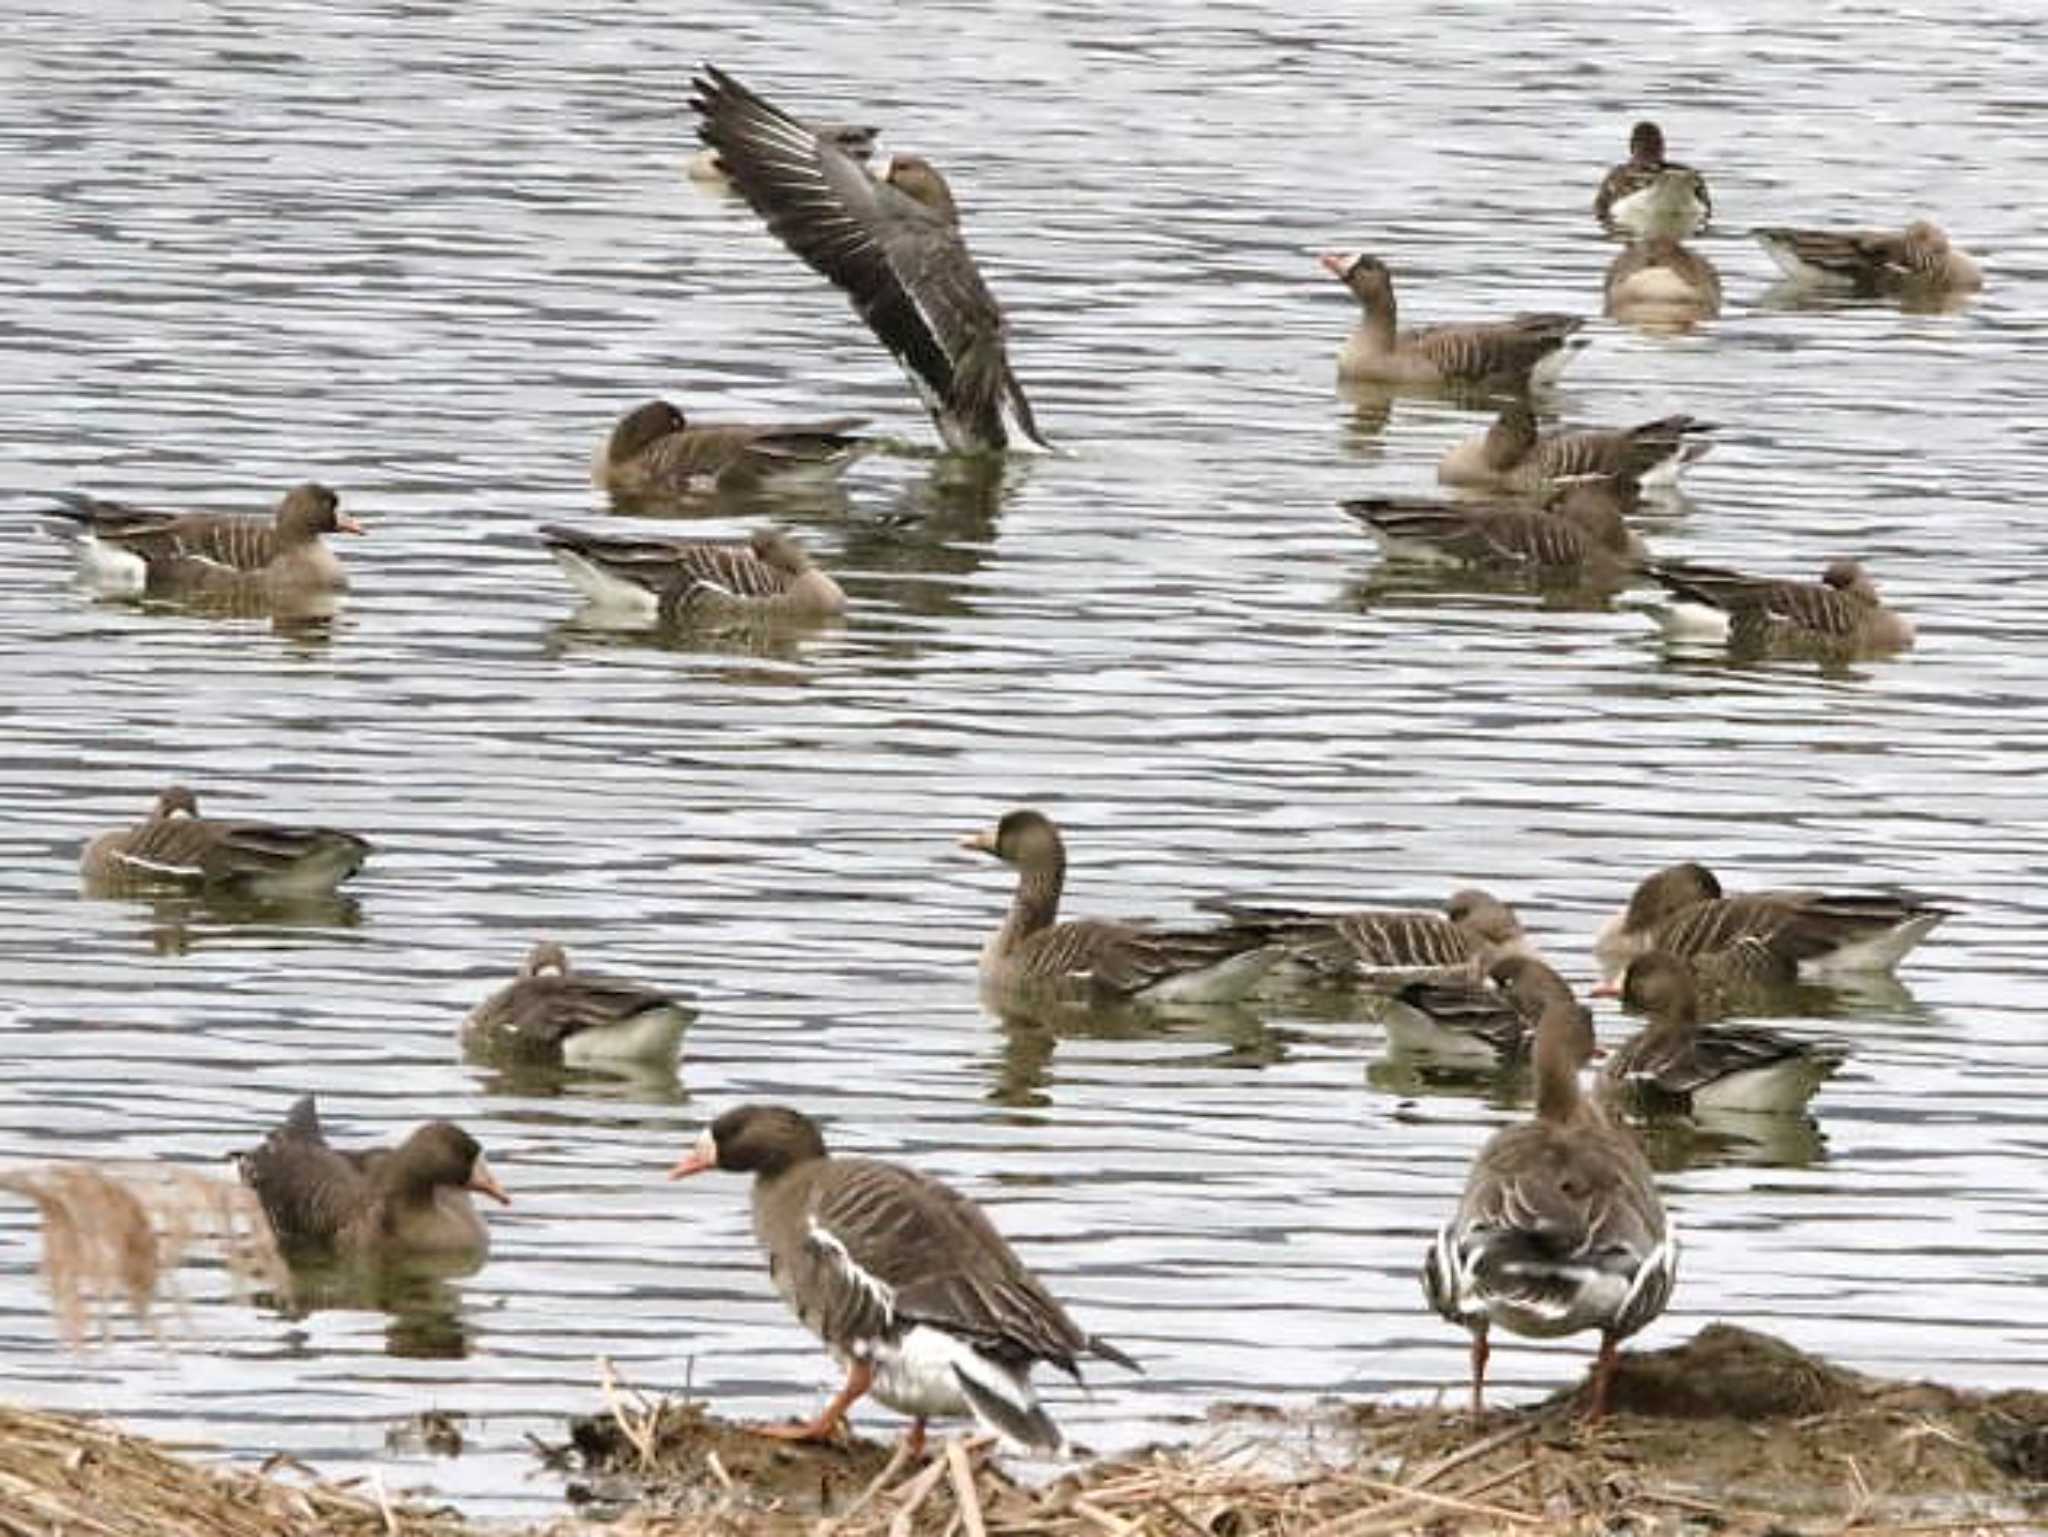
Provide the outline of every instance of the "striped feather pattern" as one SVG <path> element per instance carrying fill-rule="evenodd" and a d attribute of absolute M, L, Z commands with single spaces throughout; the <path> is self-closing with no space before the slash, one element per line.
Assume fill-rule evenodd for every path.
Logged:
<path fill-rule="evenodd" d="M 1511 503 L 1442 502 L 1426 498 L 1385 498 L 1352 499 L 1341 504 L 1345 512 L 1367 525 L 1390 551 L 1418 548 L 1433 550 L 1448 558 L 1479 567 L 1532 567 L 1576 577 L 1618 575 L 1632 543 L 1628 527 L 1611 501 L 1600 507 L 1594 498 L 1563 512 Z"/>
<path fill-rule="evenodd" d="M 116 886 L 163 883 L 277 893 L 330 889 L 356 872 L 372 850 L 368 840 L 336 829 L 292 827 L 260 822 L 227 822 L 200 817 L 190 793 L 173 790 L 161 796 L 156 814 L 129 829 L 98 838 L 88 845 L 82 864 L 88 881 Z"/>
<path fill-rule="evenodd" d="M 1580 317 L 1564 314 L 1527 314 L 1499 323 L 1471 325 L 1441 325 L 1411 333 L 1402 340 L 1432 362 L 1445 380 L 1480 380 L 1504 377 L 1525 377 L 1549 355 L 1559 350 L 1585 324 Z"/>
<path fill-rule="evenodd" d="M 1649 563 L 1645 572 L 1680 600 L 1727 614 L 1730 644 L 1739 650 L 1766 652 L 1776 650 L 1828 655 L 1873 653 L 1909 647 L 1916 636 L 1910 621 L 1885 606 L 1873 581 L 1854 560 L 1831 563 L 1818 583 L 1749 576 L 1729 569 L 1674 562 Z"/>
<path fill-rule="evenodd" d="M 674 623 L 696 618 L 796 617 L 834 613 L 844 604 L 844 594 L 830 578 L 813 568 L 802 549 L 788 535 L 766 530 L 747 543 L 614 537 L 545 524 L 538 532 L 547 548 L 573 558 L 564 564 L 588 597 L 600 602 L 601 595 L 589 590 L 594 577 L 646 595 L 662 620 Z M 575 562 L 589 569 L 579 575 Z"/>
<path fill-rule="evenodd" d="M 1283 946 L 1314 969 L 1370 982 L 1383 972 L 1389 981 L 1404 972 L 1476 974 L 1499 955 L 1524 949 L 1523 929 L 1511 908 L 1484 892 L 1469 890 L 1453 894 L 1444 913 L 1410 910 L 1363 910 L 1339 913 L 1318 913 L 1301 909 L 1247 904 L 1224 898 L 1203 898 L 1196 905 L 1226 915 L 1232 928 L 1262 943 Z"/>
<path fill-rule="evenodd" d="M 517 1055 L 556 1059 L 571 1038 L 621 1029 L 642 1014 L 685 1007 L 667 993 L 623 979 L 580 971 L 559 975 L 533 975 L 516 980 L 481 1003 L 465 1023 L 465 1037 L 487 1039 L 494 1048 Z"/>

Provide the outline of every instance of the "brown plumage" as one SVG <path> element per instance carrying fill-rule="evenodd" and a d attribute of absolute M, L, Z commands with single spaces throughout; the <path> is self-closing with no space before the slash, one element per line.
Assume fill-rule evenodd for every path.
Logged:
<path fill-rule="evenodd" d="M 1607 314 L 1617 319 L 1636 324 L 1682 323 L 1718 316 L 1722 301 L 1722 285 L 1718 272 L 1708 260 L 1671 237 L 1656 236 L 1630 244 L 1615 256 L 1607 271 L 1604 286 Z"/>
<path fill-rule="evenodd" d="M 388 1262 L 414 1259 L 483 1257 L 488 1251 L 489 1232 L 469 1197 L 473 1191 L 509 1205 L 476 1140 L 448 1121 L 430 1121 L 395 1148 L 343 1154 L 327 1144 L 312 1095 L 296 1100 L 282 1126 L 268 1134 L 260 1146 L 234 1155 L 242 1179 L 258 1196 L 281 1247 L 293 1258 L 321 1255 Z"/>
<path fill-rule="evenodd" d="M 593 482 L 625 501 L 657 501 L 679 497 L 708 485 L 837 472 L 871 445 L 852 432 L 865 418 L 848 416 L 781 424 L 735 423 L 691 424 L 673 403 L 657 399 L 632 410 L 617 423 L 593 462 Z"/>
<path fill-rule="evenodd" d="M 1525 313 L 1499 322 L 1435 325 L 1399 331 L 1392 275 L 1381 259 L 1364 253 L 1329 253 L 1320 258 L 1323 266 L 1355 296 L 1364 313 L 1338 358 L 1339 378 L 1390 384 L 1462 384 L 1520 389 L 1554 376 L 1583 341 L 1573 338 L 1584 322 L 1580 317 L 1558 313 Z"/>
<path fill-rule="evenodd" d="M 1204 898 L 1196 905 L 1228 916 L 1233 928 L 1261 941 L 1284 947 L 1291 957 L 1324 978 L 1387 986 L 1421 978 L 1435 980 L 1476 979 L 1500 956 L 1533 953 L 1516 914 L 1507 904 L 1480 889 L 1468 888 L 1451 894 L 1442 913 L 1399 909 L 1320 913 L 1302 909 L 1242 903 L 1226 898 Z"/>
<path fill-rule="evenodd" d="M 325 486 L 307 482 L 286 493 L 272 516 L 158 512 L 73 493 L 59 493 L 60 515 L 74 524 L 83 573 L 102 590 L 166 596 L 237 596 L 344 590 L 348 584 L 339 562 L 321 537 L 328 532 L 363 534 L 360 522 L 340 512 L 337 495 Z"/>
<path fill-rule="evenodd" d="M 829 141 L 856 162 L 864 162 L 872 156 L 880 130 L 873 126 L 821 121 L 806 125 L 818 136 Z M 730 187 L 731 178 L 714 150 L 704 149 L 690 159 L 686 168 L 691 179 Z"/>
<path fill-rule="evenodd" d="M 193 791 L 177 784 L 162 791 L 150 816 L 143 822 L 90 839 L 81 856 L 81 873 L 89 890 L 109 894 L 166 887 L 245 893 L 252 896 L 306 895 L 329 891 L 358 870 L 373 847 L 366 839 L 336 829 L 202 818 Z"/>
<path fill-rule="evenodd" d="M 593 607 L 630 613 L 665 624 L 722 623 L 756 619 L 819 619 L 843 611 L 846 594 L 830 576 L 815 567 L 798 541 L 780 530 L 760 530 L 746 543 L 611 536 L 544 524 L 539 535 L 572 583 Z"/>
<path fill-rule="evenodd" d="M 1641 483 L 1673 478 L 1682 466 L 1703 456 L 1710 446 L 1699 439 L 1716 425 L 1687 415 L 1672 415 L 1625 429 L 1598 429 L 1540 435 L 1533 411 L 1524 400 L 1507 402 L 1494 425 L 1483 435 L 1453 447 L 1439 466 L 1438 477 L 1443 483 L 1495 488 L 1525 493 L 1554 491 L 1564 482 L 1581 477 L 1622 477 Z"/>
<path fill-rule="evenodd" d="M 1664 622 L 1674 634 L 1710 637 L 1723 630 L 1731 650 L 1758 655 L 1773 653 L 1848 658 L 1879 655 L 1912 647 L 1917 634 L 1910 619 L 1885 606 L 1874 581 L 1857 561 L 1841 560 L 1830 563 L 1815 583 L 1752 576 L 1724 568 L 1671 561 L 1647 563 L 1643 570 L 1679 600 Z"/>
<path fill-rule="evenodd" d="M 1628 526 L 1623 509 L 1640 497 L 1634 482 L 1587 481 L 1562 488 L 1540 507 L 1518 502 L 1445 501 L 1413 497 L 1376 497 L 1345 500 L 1340 507 L 1370 530 L 1387 556 L 1531 572 L 1540 579 L 1619 587 L 1645 553 L 1641 540 Z"/>
<path fill-rule="evenodd" d="M 671 994 L 627 980 L 571 969 L 566 949 L 555 941 L 536 942 L 515 979 L 479 1004 L 465 1020 L 460 1034 L 465 1047 L 478 1054 L 519 1061 L 586 1063 L 631 1060 L 674 1063 L 683 1032 L 696 1012 Z"/>
<path fill-rule="evenodd" d="M 1023 1448 L 1050 1453 L 1064 1450 L 1064 1438 L 1029 1388 L 1028 1373 L 1042 1361 L 1079 1380 L 1078 1360 L 1093 1355 L 1138 1371 L 1131 1357 L 1080 1328 L 1023 1264 L 976 1204 L 947 1185 L 903 1166 L 874 1159 L 830 1156 L 815 1121 L 787 1107 L 749 1105 L 718 1116 L 670 1175 L 675 1179 L 715 1169 L 755 1174 L 752 1202 L 755 1231 L 777 1288 L 797 1316 L 849 1371 L 845 1388 L 816 1419 L 769 1432 L 794 1439 L 829 1438 L 853 1402 L 867 1392 L 914 1418 L 913 1437 L 921 1444 L 924 1421 L 934 1415 L 969 1415 Z"/>
<path fill-rule="evenodd" d="M 1900 234 L 1874 230 L 1831 231 L 1782 227 L 1761 227 L 1751 232 L 1788 278 L 1800 284 L 1870 296 L 1918 293 L 1967 292 L 1983 287 L 1983 275 L 1976 263 L 1951 243 L 1945 232 L 1928 220 L 1910 222 Z"/>
<path fill-rule="evenodd" d="M 1712 206 L 1705 179 L 1695 169 L 1666 159 L 1663 132 L 1655 122 L 1641 121 L 1632 129 L 1629 159 L 1612 167 L 1601 181 L 1592 209 L 1603 224 L 1645 234 L 1661 234 L 1681 238 L 1704 226 L 1711 218 Z"/>

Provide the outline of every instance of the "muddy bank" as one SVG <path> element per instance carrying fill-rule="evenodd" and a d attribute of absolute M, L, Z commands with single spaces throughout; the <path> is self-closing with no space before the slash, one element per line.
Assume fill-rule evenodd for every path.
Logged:
<path fill-rule="evenodd" d="M 1397 1533 L 1658 1533 L 1769 1537 L 1794 1533 L 2048 1532 L 2048 1393 L 1976 1393 L 1933 1384 L 1884 1381 L 1845 1371 L 1764 1335 L 1715 1324 L 1682 1347 L 1624 1356 L 1612 1419 L 1594 1428 L 1580 1422 L 1576 1390 L 1529 1409 L 1497 1411 L 1476 1427 L 1464 1414 L 1356 1403 L 1288 1415 L 1251 1405 L 1221 1406 L 1197 1439 L 1074 1468 L 1049 1482 L 1019 1482 L 983 1444 L 939 1440 L 916 1463 L 881 1442 L 803 1448 L 761 1438 L 692 1404 L 610 1394 L 607 1412 L 570 1421 L 562 1444 L 546 1449 L 579 1510 L 522 1537 L 786 1537 L 830 1531 L 849 1537 L 1006 1537 L 1028 1533 L 1057 1537 L 1374 1537 Z M 384 1499 L 377 1490 L 198 1466 L 102 1425 L 0 1408 L 0 1534 L 11 1537 L 110 1532 L 146 1537 L 480 1536 L 452 1512 Z"/>

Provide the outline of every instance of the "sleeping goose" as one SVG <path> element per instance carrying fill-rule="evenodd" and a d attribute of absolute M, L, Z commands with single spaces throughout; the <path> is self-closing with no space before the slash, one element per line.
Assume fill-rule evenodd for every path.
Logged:
<path fill-rule="evenodd" d="M 1611 262 L 1604 280 L 1606 314 L 1624 323 L 1655 328 L 1678 328 L 1719 315 L 1722 302 L 1722 285 L 1718 272 L 1708 260 L 1671 237 L 1656 236 L 1627 245 Z"/>
<path fill-rule="evenodd" d="M 326 894 L 355 873 L 373 848 L 366 839 L 336 829 L 210 819 L 200 816 L 194 792 L 183 785 L 172 785 L 161 792 L 150 816 L 143 822 L 90 839 L 81 856 L 81 875 L 89 892 L 116 895 L 167 887 L 275 898 Z"/>
<path fill-rule="evenodd" d="M 1389 559 L 1531 572 L 1540 579 L 1620 586 L 1646 552 L 1641 540 L 1629 527 L 1622 509 L 1639 495 L 1632 482 L 1590 480 L 1563 487 L 1541 507 L 1517 502 L 1446 501 L 1414 497 L 1353 498 L 1340 503 L 1342 509 L 1369 529 Z"/>
<path fill-rule="evenodd" d="M 839 287 L 909 375 L 948 447 L 962 454 L 1046 445 L 1006 355 L 1004 318 L 968 251 L 950 188 L 937 170 L 919 156 L 893 156 L 878 179 L 836 145 L 709 64 L 693 83 L 700 138 L 717 153 L 740 193 L 791 251 Z"/>
<path fill-rule="evenodd" d="M 1551 382 L 1585 341 L 1574 336 L 1584 323 L 1580 317 L 1558 313 L 1524 313 L 1502 322 L 1436 325 L 1399 331 L 1392 276 L 1381 258 L 1362 253 L 1328 253 L 1319 260 L 1355 296 L 1363 311 L 1361 319 L 1338 356 L 1339 379 L 1397 385 L 1464 384 L 1516 389 Z"/>
<path fill-rule="evenodd" d="M 1488 432 L 1451 448 L 1439 466 L 1437 479 L 1444 483 L 1525 493 L 1545 493 L 1572 479 L 1589 476 L 1627 477 L 1645 486 L 1674 482 L 1681 467 L 1705 455 L 1710 445 L 1698 439 L 1716 425 L 1681 413 L 1624 429 L 1598 429 L 1540 435 L 1534 413 L 1526 401 L 1508 401 Z"/>
<path fill-rule="evenodd" d="M 846 594 L 830 576 L 814 567 L 802 546 L 789 534 L 773 529 L 757 531 L 747 543 L 610 536 L 545 524 L 538 530 L 545 545 L 592 609 L 642 622 L 674 625 L 821 619 L 844 611 Z"/>
<path fill-rule="evenodd" d="M 1594 215 L 1604 224 L 1644 235 L 1667 235 L 1680 239 L 1704 226 L 1711 217 L 1711 201 L 1704 178 L 1694 169 L 1665 159 L 1664 135 L 1656 122 L 1638 121 L 1631 133 L 1629 159 L 1612 167 L 1603 179 L 1593 204 Z"/>
<path fill-rule="evenodd" d="M 1426 1255 L 1422 1280 L 1429 1303 L 1439 1314 L 1471 1332 L 1472 1413 L 1480 1418 L 1492 1324 L 1529 1337 L 1553 1338 L 1597 1327 L 1602 1334 L 1586 1418 L 1604 1416 L 1619 1342 L 1643 1328 L 1664 1310 L 1675 1283 L 1679 1249 L 1645 1157 L 1631 1135 L 1581 1092 L 1578 1075 L 1594 1050 L 1591 1025 L 1562 980 L 1539 963 L 1515 956 L 1504 962 L 1511 987 L 1542 999 L 1533 1047 L 1536 1094 L 1535 1118 L 1497 1131 L 1477 1153 L 1458 1207 Z"/>
<path fill-rule="evenodd" d="M 626 980 L 572 969 L 565 948 L 555 941 L 536 942 L 515 979 L 479 1004 L 462 1023 L 461 1043 L 472 1052 L 510 1060 L 560 1062 L 572 1065 L 620 1061 L 646 1061 L 674 1065 L 683 1034 L 696 1012 L 669 993 Z"/>
<path fill-rule="evenodd" d="M 1028 1381 L 1032 1366 L 1044 1361 L 1079 1381 L 1079 1357 L 1094 1356 L 1139 1372 L 1138 1364 L 1115 1346 L 1082 1330 L 1014 1253 L 979 1207 L 953 1188 L 901 1165 L 871 1158 L 831 1156 L 816 1122 L 791 1108 L 748 1104 L 715 1119 L 669 1175 L 675 1180 L 714 1169 L 753 1174 L 753 1227 L 777 1289 L 802 1323 L 823 1341 L 848 1374 L 842 1389 L 816 1417 L 801 1424 L 761 1428 L 764 1434 L 791 1440 L 828 1440 L 864 1393 L 911 1417 L 910 1454 L 921 1451 L 927 1418 L 968 1416 L 1016 1447 L 1057 1457 L 1067 1449 L 1064 1436 L 1039 1402 Z"/>
<path fill-rule="evenodd" d="M 1105 998 L 1156 1003 L 1215 1003 L 1243 999 L 1285 954 L 1264 935 L 1235 925 L 1196 929 L 1172 929 L 1105 920 L 1057 920 L 1067 864 L 1063 841 L 1053 821 L 1038 811 L 1020 808 L 1004 815 L 995 829 L 962 837 L 960 847 L 991 855 L 1017 868 L 1018 880 L 1009 915 L 983 949 L 978 967 L 984 984 L 1001 992 L 1076 987 Z"/>
<path fill-rule="evenodd" d="M 1677 599 L 1659 621 L 1674 638 L 1725 641 L 1734 651 L 1758 655 L 1773 653 L 1847 659 L 1881 655 L 1911 648 L 1917 635 L 1913 621 L 1884 605 L 1876 584 L 1858 561 L 1842 559 L 1828 564 L 1817 583 L 1751 576 L 1728 569 L 1673 561 L 1646 563 L 1642 570 Z"/>
<path fill-rule="evenodd" d="M 736 423 L 690 424 L 678 406 L 657 399 L 634 409 L 619 421 L 593 460 L 593 481 L 620 498 L 646 500 L 679 497 L 705 483 L 728 484 L 830 475 L 839 471 L 872 445 L 851 433 L 865 418 L 850 416 L 781 424 Z"/>
<path fill-rule="evenodd" d="M 1717 877 L 1704 865 L 1688 861 L 1667 867 L 1640 881 L 1625 908 L 1608 920 L 1595 937 L 1594 950 L 1611 985 L 1635 956 L 1657 949 L 1695 963 L 1753 939 L 1796 966 L 1800 974 L 1815 978 L 1888 971 L 1952 911 L 1912 893 L 1779 889 L 1726 896 Z"/>
<path fill-rule="evenodd" d="M 854 161 L 864 163 L 872 157 L 880 129 L 875 127 L 834 122 L 820 122 L 809 126 L 818 136 L 832 143 Z M 702 149 L 688 160 L 685 172 L 691 180 L 729 188 L 732 180 L 714 149 Z"/>
<path fill-rule="evenodd" d="M 287 492 L 271 516 L 160 512 L 74 493 L 58 493 L 60 516 L 79 526 L 68 533 L 78 547 L 82 576 L 100 592 L 160 596 L 257 594 L 344 590 L 348 583 L 339 561 L 321 536 L 330 532 L 362 535 L 364 526 L 339 510 L 337 495 L 327 487 L 309 481 Z"/>
<path fill-rule="evenodd" d="M 1290 958 L 1321 979 L 1390 987 L 1412 980 L 1477 979 L 1498 956 L 1533 953 L 1514 909 L 1482 890 L 1469 888 L 1452 893 L 1442 912 L 1395 909 L 1321 913 L 1303 909 L 1243 903 L 1229 898 L 1200 898 L 1196 906 L 1224 914 L 1239 933 L 1285 948 Z"/>
<path fill-rule="evenodd" d="M 1952 245 L 1944 231 L 1927 220 L 1911 222 L 1898 234 L 1875 230 L 1831 231 L 1768 226 L 1751 232 L 1791 282 L 1805 286 L 1869 296 L 1911 293 L 1963 293 L 1983 287 L 1982 271 L 1970 257 Z"/>

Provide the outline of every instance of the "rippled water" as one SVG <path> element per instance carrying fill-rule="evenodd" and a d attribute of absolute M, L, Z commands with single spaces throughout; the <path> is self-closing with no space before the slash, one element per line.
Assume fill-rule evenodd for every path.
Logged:
<path fill-rule="evenodd" d="M 385 1139 L 434 1114 L 473 1128 L 518 1202 L 492 1218 L 497 1257 L 424 1317 L 335 1309 L 289 1319 L 197 1274 L 175 1351 L 125 1338 L 80 1362 L 52 1343 L 27 1213 L 0 1206 L 0 1373 L 18 1400 L 90 1408 L 248 1458 L 282 1449 L 335 1473 L 372 1460 L 489 1510 L 552 1502 L 521 1440 L 596 1402 L 594 1358 L 745 1415 L 814 1407 L 832 1369 L 776 1302 L 747 1235 L 743 1183 L 660 1178 L 705 1117 L 744 1098 L 793 1099 L 828 1119 L 840 1147 L 906 1158 L 973 1191 L 1083 1318 L 1149 1364 L 1053 1404 L 1091 1445 L 1135 1443 L 1222 1396 L 1432 1395 L 1463 1380 L 1463 1341 L 1420 1306 L 1418 1254 L 1512 1091 L 1438 1092 L 1361 1012 L 1284 1009 L 1191 1022 L 1001 1023 L 979 1006 L 972 959 L 1008 888 L 953 843 L 1015 803 L 1047 806 L 1070 833 L 1070 912 L 1172 914 L 1224 887 L 1350 902 L 1427 902 L 1474 881 L 1504 893 L 1581 982 L 1590 931 L 1648 867 L 1696 855 L 1743 883 L 1907 882 L 1966 903 L 1889 992 L 1840 1002 L 1822 1027 L 1856 1046 L 1809 1130 L 1660 1144 L 1689 1254 L 1658 1343 L 1729 1317 L 1872 1369 L 2035 1383 L 2048 1359 L 2040 1189 L 2044 908 L 2042 472 L 2038 69 L 2048 25 L 2030 5 L 1950 25 L 1876 4 L 1645 9 L 1504 5 L 1081 7 L 752 4 L 670 14 L 377 3 L 340 25 L 324 5 L 18 6 L 0 115 L 5 541 L 1 554 L 0 1160 L 112 1155 L 212 1163 L 316 1090 L 338 1139 Z M 1363 244 L 1389 258 L 1412 318 L 1598 306 L 1609 251 L 1585 213 L 1597 177 L 1646 110 L 1713 180 L 1726 314 L 1683 339 L 1644 338 L 1606 323 L 1551 404 L 1570 422 L 1624 422 L 1684 408 L 1727 424 L 1688 497 L 1644 525 L 1659 550 L 1798 574 L 1856 552 L 1923 628 L 1918 652 L 1838 674 L 1666 654 L 1638 592 L 1591 611 L 1383 573 L 1336 498 L 1430 487 L 1435 458 L 1484 418 L 1428 399 L 1356 410 L 1330 382 L 1351 309 L 1313 252 Z M 708 55 L 802 112 L 870 119 L 950 172 L 1042 420 L 1066 451 L 979 483 L 944 463 L 897 372 L 844 307 L 730 200 L 683 181 L 686 75 Z M 859 410 L 904 446 L 855 468 L 840 499 L 707 509 L 703 532 L 793 524 L 855 599 L 844 627 L 761 648 L 645 644 L 581 632 L 532 526 L 602 516 L 584 467 L 615 414 L 660 391 L 709 416 Z M 357 591 L 326 634 L 91 601 L 32 514 L 53 487 L 251 510 L 308 475 L 333 483 L 374 532 L 348 549 Z M 337 823 L 378 842 L 343 923 L 252 922 L 76 895 L 76 850 L 179 777 L 219 811 Z M 680 1083 L 505 1081 L 456 1057 L 453 1026 L 542 933 L 603 967 L 687 988 L 702 1007 Z M 1738 232 L 1756 222 L 1896 222 L 1936 213 L 1991 274 L 1983 299 L 1954 313 L 1764 304 L 1771 266 Z M 384 1453 L 386 1426 L 430 1405 L 476 1415 L 459 1462 Z M 1503 1393 L 1526 1397 L 1576 1376 L 1585 1342 L 1497 1352 Z"/>

